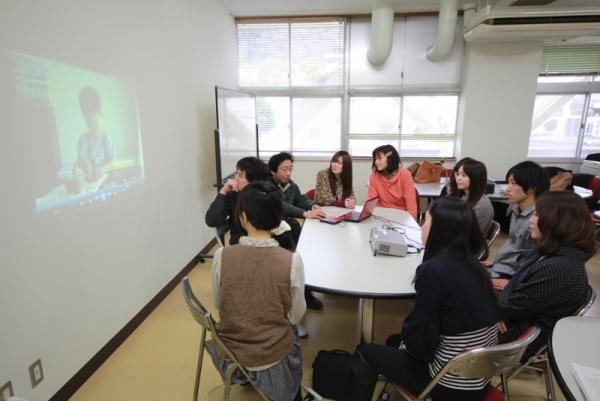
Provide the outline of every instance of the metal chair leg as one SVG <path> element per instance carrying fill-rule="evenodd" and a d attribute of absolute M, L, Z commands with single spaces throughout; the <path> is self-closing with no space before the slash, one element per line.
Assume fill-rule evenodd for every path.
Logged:
<path fill-rule="evenodd" d="M 508 386 L 508 380 L 506 374 L 502 374 L 501 377 L 502 386 L 502 390 L 504 401 L 509 401 L 510 395 L 509 397 Z"/>
<path fill-rule="evenodd" d="M 548 399 L 552 401 L 557 401 L 553 382 L 552 372 L 549 360 L 550 359 L 546 358 L 545 363 L 545 373 L 544 371 L 546 386 L 546 392 Z"/>
<path fill-rule="evenodd" d="M 232 377 L 233 373 L 236 369 L 237 368 L 235 364 L 230 364 L 230 365 L 227 369 L 227 371 L 225 383 L 223 400 L 225 401 L 229 401 L 229 397 L 231 385 Z"/>
<path fill-rule="evenodd" d="M 202 368 L 203 357 L 205 345 L 206 329 L 202 329 L 200 344 L 199 349 L 198 361 L 197 362 L 195 382 L 194 388 L 193 401 L 198 401 L 199 386 Z"/>

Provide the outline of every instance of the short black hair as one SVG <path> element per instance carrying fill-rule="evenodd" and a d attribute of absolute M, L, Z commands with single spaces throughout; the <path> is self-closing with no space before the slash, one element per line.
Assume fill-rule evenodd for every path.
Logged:
<path fill-rule="evenodd" d="M 101 113 L 101 104 L 100 97 L 97 91 L 93 87 L 87 86 L 80 91 L 79 96 L 79 101 L 81 110 L 84 115 L 91 114 L 97 114 Z"/>
<path fill-rule="evenodd" d="M 377 172 L 375 162 L 377 155 L 381 153 L 386 156 L 387 160 L 387 167 L 384 171 L 385 174 L 390 174 L 397 170 L 401 165 L 400 157 L 398 152 L 393 145 L 388 144 L 377 147 L 373 150 L 372 155 L 372 170 Z"/>
<path fill-rule="evenodd" d="M 246 157 L 239 160 L 236 165 L 237 169 L 244 172 L 247 182 L 260 181 L 264 181 L 268 179 L 270 175 L 267 165 L 259 159 L 255 157 Z"/>
<path fill-rule="evenodd" d="M 283 196 L 280 190 L 274 185 L 265 181 L 256 181 L 249 184 L 240 191 L 237 198 L 235 213 L 236 219 L 241 222 L 242 212 L 246 215 L 247 220 L 255 229 L 269 231 L 280 226 L 283 219 Z M 273 238 L 277 240 L 281 247 L 285 248 L 292 251 L 295 249 L 295 244 L 291 236 L 290 230 L 280 235 L 276 235 L 272 234 Z"/>
<path fill-rule="evenodd" d="M 547 171 L 538 164 L 532 161 L 523 161 L 510 168 L 506 174 L 506 180 L 508 181 L 511 175 L 516 183 L 523 188 L 524 192 L 528 192 L 532 187 L 534 190 L 535 199 L 541 195 L 549 190 L 550 180 Z"/>
<path fill-rule="evenodd" d="M 287 152 L 281 152 L 279 153 L 274 155 L 269 159 L 268 164 L 269 168 L 271 172 L 277 172 L 279 165 L 286 160 L 290 160 L 293 164 L 294 158 L 292 154 Z"/>

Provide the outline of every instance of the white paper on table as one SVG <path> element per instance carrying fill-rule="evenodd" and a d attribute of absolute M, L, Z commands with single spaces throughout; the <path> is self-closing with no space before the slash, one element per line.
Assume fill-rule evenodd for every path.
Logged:
<path fill-rule="evenodd" d="M 600 369 L 585 366 L 574 363 L 572 363 L 572 372 L 583 394 L 587 401 L 600 401 Z"/>
<path fill-rule="evenodd" d="M 328 217 L 337 217 L 353 212 L 353 209 L 349 209 L 340 207 L 330 206 L 325 206 L 321 208 L 324 211 Z"/>

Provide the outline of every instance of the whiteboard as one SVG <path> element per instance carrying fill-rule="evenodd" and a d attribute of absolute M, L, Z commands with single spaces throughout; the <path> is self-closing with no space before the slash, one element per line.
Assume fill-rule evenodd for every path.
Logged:
<path fill-rule="evenodd" d="M 215 149 L 217 177 L 217 188 L 221 187 L 226 179 L 234 174 L 237 161 L 243 157 L 252 156 L 258 157 L 258 140 L 256 120 L 256 99 L 254 94 L 215 86 L 215 90 L 217 117 L 217 128 L 215 132 Z"/>

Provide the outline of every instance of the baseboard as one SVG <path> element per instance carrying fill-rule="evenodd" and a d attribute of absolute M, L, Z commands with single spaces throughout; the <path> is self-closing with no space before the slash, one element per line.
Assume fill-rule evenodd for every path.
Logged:
<path fill-rule="evenodd" d="M 174 288 L 178 286 L 182 278 L 188 274 L 199 262 L 201 258 L 200 256 L 206 254 L 216 245 L 217 241 L 213 238 L 164 288 L 155 296 L 99 351 L 68 381 L 48 400 L 51 401 L 67 401 L 87 380 L 112 354 L 157 307 Z"/>

